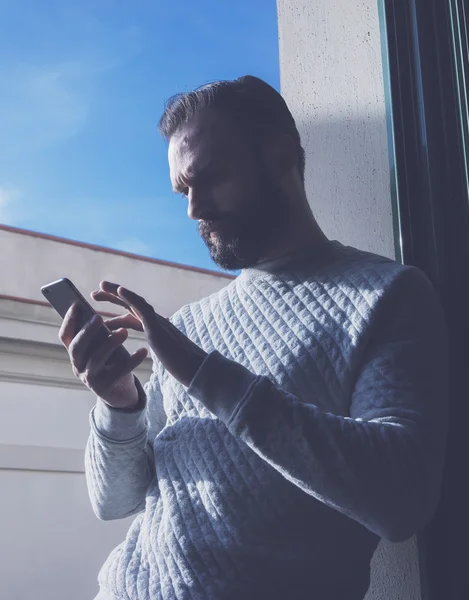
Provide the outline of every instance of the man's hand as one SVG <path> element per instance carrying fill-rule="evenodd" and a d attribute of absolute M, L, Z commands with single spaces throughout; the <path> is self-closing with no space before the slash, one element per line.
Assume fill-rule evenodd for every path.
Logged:
<path fill-rule="evenodd" d="M 163 317 L 157 314 L 151 305 L 147 303 L 145 299 L 126 288 L 103 280 L 100 284 L 100 290 L 92 293 L 92 298 L 97 301 L 107 301 L 127 309 L 127 314 L 110 319 L 105 323 L 109 328 L 114 330 L 118 328 L 132 329 L 145 332 L 149 345 L 168 372 L 184 385 L 189 386 L 192 380 L 208 354 L 194 343 Z"/>
<path fill-rule="evenodd" d="M 147 348 L 141 348 L 129 357 L 128 352 L 122 352 L 122 345 L 128 336 L 127 331 L 119 326 L 114 327 L 110 318 L 106 324 L 111 331 L 109 335 L 103 334 L 103 319 L 97 314 L 78 331 L 79 308 L 75 303 L 67 313 L 65 317 L 59 332 L 59 337 L 68 352 L 74 373 L 92 392 L 101 398 L 113 408 L 126 409 L 131 409 L 136 407 L 138 403 L 138 393 L 132 372 L 147 357 Z"/>

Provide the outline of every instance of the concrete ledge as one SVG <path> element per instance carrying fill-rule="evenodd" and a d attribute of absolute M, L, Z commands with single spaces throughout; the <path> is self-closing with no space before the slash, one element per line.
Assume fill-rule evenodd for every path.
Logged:
<path fill-rule="evenodd" d="M 81 391 L 86 389 L 81 381 L 75 377 L 75 379 L 62 377 L 52 377 L 37 375 L 32 375 L 25 373 L 13 373 L 0 370 L 0 382 L 34 385 L 50 387 L 57 387 L 65 389 L 77 389 Z"/>
<path fill-rule="evenodd" d="M 84 450 L 78 449 L 51 447 L 0 444 L 0 469 L 38 471 L 66 472 L 71 473 L 84 473 Z"/>
<path fill-rule="evenodd" d="M 0 337 L 0 383 L 3 382 L 51 387 L 57 387 L 67 389 L 86 390 L 81 381 L 73 375 L 68 355 L 63 346 L 56 344 L 20 339 Z M 152 367 L 152 359 L 148 356 L 143 363 L 136 369 L 136 374 L 143 384 L 150 378 Z"/>

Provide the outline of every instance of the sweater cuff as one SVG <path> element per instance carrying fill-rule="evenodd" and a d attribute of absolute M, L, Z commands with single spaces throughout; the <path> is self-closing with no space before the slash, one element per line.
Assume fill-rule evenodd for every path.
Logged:
<path fill-rule="evenodd" d="M 91 412 L 90 419 L 93 429 L 101 436 L 113 441 L 121 442 L 130 441 L 140 436 L 145 432 L 147 427 L 146 420 L 146 398 L 145 391 L 136 377 L 135 381 L 139 396 L 138 404 L 136 409 L 131 411 L 113 408 L 106 404 L 102 399 L 98 398 L 96 403 Z"/>
<path fill-rule="evenodd" d="M 227 425 L 239 406 L 255 384 L 259 378 L 243 366 L 236 362 L 224 357 L 217 351 L 213 351 L 206 358 L 194 377 L 188 389 L 188 394 L 198 400 L 213 414 Z"/>

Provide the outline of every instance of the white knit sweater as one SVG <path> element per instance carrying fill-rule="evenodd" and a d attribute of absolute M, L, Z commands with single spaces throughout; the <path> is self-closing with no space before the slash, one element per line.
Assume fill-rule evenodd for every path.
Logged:
<path fill-rule="evenodd" d="M 369 583 L 369 562 L 380 536 L 393 541 L 405 540 L 426 523 L 438 501 L 446 428 L 446 340 L 441 310 L 432 287 L 419 270 L 332 242 L 244 272 L 220 292 L 181 309 L 171 322 L 210 354 L 187 390 L 155 361 L 153 375 L 146 387 L 147 407 L 132 414 L 111 410 L 99 399 L 91 415 L 91 431 L 85 460 L 90 499 L 99 519 L 117 519 L 138 513 L 124 542 L 112 552 L 99 576 L 102 591 L 117 600 L 236 600 L 253 598 L 326 600 L 363 598 Z"/>

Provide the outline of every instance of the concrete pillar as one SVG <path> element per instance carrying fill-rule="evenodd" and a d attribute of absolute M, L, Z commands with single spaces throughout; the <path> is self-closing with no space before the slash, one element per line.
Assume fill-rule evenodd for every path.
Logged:
<path fill-rule="evenodd" d="M 306 187 L 311 206 L 327 236 L 343 243 L 393 258 L 395 254 L 385 103 L 377 0 L 278 0 L 281 90 L 296 120 L 307 156 Z M 417 549 L 414 538 L 404 544 L 381 542 L 372 562 L 372 582 L 365 600 L 421 600 Z"/>

